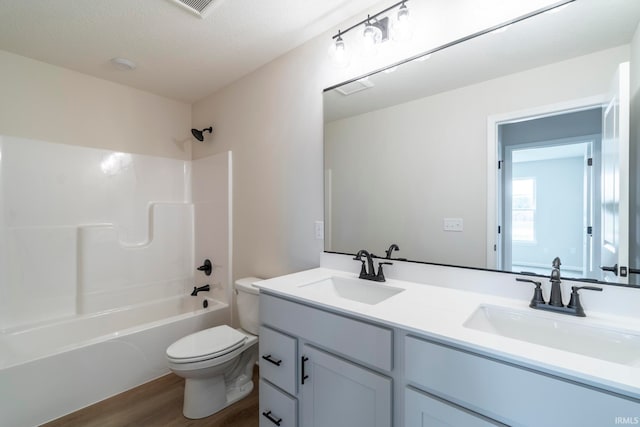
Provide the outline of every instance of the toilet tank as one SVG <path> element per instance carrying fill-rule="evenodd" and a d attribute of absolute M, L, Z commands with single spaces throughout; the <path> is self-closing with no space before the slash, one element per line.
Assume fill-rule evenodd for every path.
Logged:
<path fill-rule="evenodd" d="M 253 277 L 247 277 L 235 281 L 236 299 L 236 305 L 238 312 L 238 318 L 242 329 L 254 335 L 258 335 L 259 327 L 259 290 L 251 284 L 260 281 L 264 279 Z"/>

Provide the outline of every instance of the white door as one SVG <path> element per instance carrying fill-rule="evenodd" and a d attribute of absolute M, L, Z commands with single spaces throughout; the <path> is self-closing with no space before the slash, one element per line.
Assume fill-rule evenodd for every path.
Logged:
<path fill-rule="evenodd" d="M 305 427 L 390 427 L 392 422 L 391 417 L 391 379 L 317 349 L 305 344 L 303 348 L 302 371 L 304 375 L 304 383 L 300 385 L 301 405 L 301 424 Z"/>
<path fill-rule="evenodd" d="M 619 66 L 613 81 L 607 104 L 603 110 L 602 169 L 602 180 L 601 193 L 602 197 L 601 212 L 601 263 L 602 275 L 601 280 L 613 282 L 628 283 L 626 271 L 628 263 L 629 192 L 628 188 L 629 166 L 629 125 L 630 84 L 629 63 L 624 63 Z"/>

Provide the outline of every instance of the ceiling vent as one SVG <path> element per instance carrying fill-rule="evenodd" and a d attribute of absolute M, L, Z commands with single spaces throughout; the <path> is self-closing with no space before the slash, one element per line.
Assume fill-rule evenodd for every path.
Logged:
<path fill-rule="evenodd" d="M 365 90 L 374 86 L 372 82 L 365 78 L 348 83 L 335 89 L 343 95 L 347 96 L 360 91 Z"/>
<path fill-rule="evenodd" d="M 174 3 L 179 5 L 190 12 L 199 17 L 204 19 L 214 8 L 220 4 L 224 0 L 170 0 Z"/>

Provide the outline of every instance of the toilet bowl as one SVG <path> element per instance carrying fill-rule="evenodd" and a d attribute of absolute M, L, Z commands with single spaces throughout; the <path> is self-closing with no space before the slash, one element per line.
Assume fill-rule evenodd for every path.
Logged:
<path fill-rule="evenodd" d="M 258 346 L 258 290 L 251 284 L 262 279 L 250 277 L 236 281 L 235 288 L 237 295 L 238 316 L 241 328 L 235 329 L 225 325 L 218 326 L 197 332 L 180 339 L 167 348 L 166 352 L 169 368 L 177 375 L 185 378 L 185 389 L 183 409 L 184 416 L 191 419 L 203 418 L 215 413 L 248 395 L 253 389 L 254 385 L 252 380 L 253 368 L 257 360 Z"/>

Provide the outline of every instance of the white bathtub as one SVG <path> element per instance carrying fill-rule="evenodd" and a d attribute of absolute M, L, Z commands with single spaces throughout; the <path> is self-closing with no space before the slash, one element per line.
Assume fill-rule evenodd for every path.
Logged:
<path fill-rule="evenodd" d="M 196 331 L 229 322 L 230 317 L 228 304 L 202 296 L 180 296 L 89 315 L 84 315 L 18 330 L 7 330 L 0 332 L 0 425 L 16 427 L 37 425 L 57 418 L 168 373 L 165 351 L 168 346 L 179 338 Z M 202 308 L 205 300 L 209 303 L 207 308 Z"/>

